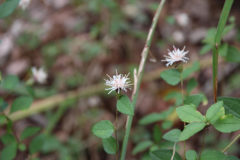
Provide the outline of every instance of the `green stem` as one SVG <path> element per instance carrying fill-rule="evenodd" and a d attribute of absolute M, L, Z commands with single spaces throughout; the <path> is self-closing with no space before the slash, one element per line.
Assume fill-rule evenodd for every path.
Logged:
<path fill-rule="evenodd" d="M 133 93 L 132 98 L 133 107 L 135 108 L 137 100 L 139 90 L 141 82 L 143 75 L 145 65 L 149 50 L 152 40 L 157 23 L 162 9 L 164 5 L 165 1 L 166 0 L 162 0 L 159 5 L 157 10 L 154 16 L 152 24 L 150 29 L 148 35 L 145 46 L 142 52 L 141 63 L 140 61 L 138 72 L 136 76 L 136 72 L 134 75 L 135 79 L 134 85 L 134 89 Z M 133 118 L 133 116 L 128 116 L 127 118 L 125 134 L 122 147 L 120 160 L 125 160 L 125 159 L 127 148 L 128 141 L 132 124 Z"/>
<path fill-rule="evenodd" d="M 225 147 L 222 151 L 223 153 L 227 151 L 240 137 L 240 134 L 239 134 Z"/>
<path fill-rule="evenodd" d="M 184 103 L 184 96 L 183 81 L 183 66 L 184 65 L 180 66 L 179 71 L 180 69 L 180 73 L 181 87 L 182 101 L 183 105 Z M 184 158 L 183 159 L 185 160 L 186 159 L 185 154 L 186 156 L 186 141 L 182 142 L 184 143 Z M 186 124 L 184 121 L 184 130 L 186 125 Z"/>
<path fill-rule="evenodd" d="M 229 14 L 234 0 L 225 0 L 224 6 L 222 10 L 221 15 L 219 20 L 216 34 L 215 39 L 215 47 L 213 47 L 212 65 L 213 75 L 213 88 L 214 102 L 217 102 L 217 98 L 218 86 L 218 78 L 217 80 L 218 74 L 218 48 L 220 45 L 223 34 L 223 33 L 227 20 Z"/>

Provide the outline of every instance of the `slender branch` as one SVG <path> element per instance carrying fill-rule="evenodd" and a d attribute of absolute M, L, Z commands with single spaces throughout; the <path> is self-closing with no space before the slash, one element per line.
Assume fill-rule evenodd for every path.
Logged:
<path fill-rule="evenodd" d="M 225 147 L 222 151 L 224 154 L 236 141 L 240 138 L 240 134 L 239 134 Z"/>
<path fill-rule="evenodd" d="M 180 74 L 181 86 L 181 91 L 182 99 L 182 103 L 184 103 L 184 95 L 183 82 L 183 66 L 180 66 L 182 67 L 178 70 L 180 70 Z M 184 142 L 184 158 L 183 159 L 185 160 L 186 158 L 185 159 L 186 149 L 186 140 L 184 140 L 183 144 Z M 184 130 L 185 128 L 186 124 L 184 121 Z"/>
<path fill-rule="evenodd" d="M 154 16 L 152 24 L 150 29 L 148 35 L 145 46 L 142 52 L 141 56 L 141 61 L 139 65 L 138 72 L 136 76 L 133 77 L 135 77 L 134 88 L 132 96 L 132 101 L 134 109 L 135 108 L 137 100 L 139 90 L 141 82 L 143 75 L 145 65 L 149 50 L 152 40 L 157 23 L 162 9 L 165 2 L 165 0 L 162 0 L 159 5 L 157 10 Z M 124 138 L 123 143 L 120 160 L 125 160 L 126 153 L 128 141 L 132 124 L 133 118 L 133 116 L 128 116 L 127 118 L 125 135 Z"/>
<path fill-rule="evenodd" d="M 171 160 L 174 160 L 174 158 L 176 150 L 176 146 L 177 142 L 175 142 L 173 147 L 173 151 L 172 155 Z"/>
<path fill-rule="evenodd" d="M 119 158 L 119 149 L 118 145 L 119 147 L 118 136 L 118 111 L 116 106 L 115 111 L 115 135 L 117 148 L 116 153 L 116 160 L 120 159 Z M 120 96 L 121 95 L 116 92 L 116 97 L 118 101 L 120 97 Z"/>

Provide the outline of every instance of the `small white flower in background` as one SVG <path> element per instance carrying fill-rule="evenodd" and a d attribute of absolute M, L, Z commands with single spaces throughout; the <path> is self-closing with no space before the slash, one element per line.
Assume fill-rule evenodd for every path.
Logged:
<path fill-rule="evenodd" d="M 174 31 L 173 33 L 173 37 L 174 41 L 176 41 L 178 43 L 183 43 L 185 41 L 185 37 L 183 33 L 184 32 L 178 31 Z"/>
<path fill-rule="evenodd" d="M 172 51 L 168 50 L 168 56 L 166 55 L 164 55 L 165 59 L 163 60 L 161 60 L 167 62 L 166 66 L 168 67 L 170 64 L 170 66 L 174 64 L 174 63 L 181 62 L 188 63 L 186 62 L 190 59 L 189 58 L 185 56 L 187 55 L 189 51 L 185 51 L 185 46 L 182 50 L 178 49 L 180 48 L 176 49 L 175 46 L 173 46 L 173 50 Z"/>
<path fill-rule="evenodd" d="M 116 70 L 116 75 L 113 75 L 113 77 L 111 77 L 108 75 L 106 75 L 110 78 L 107 80 L 105 80 L 105 85 L 109 87 L 109 88 L 104 89 L 109 91 L 108 95 L 109 94 L 114 91 L 115 91 L 119 94 L 121 90 L 124 90 L 126 93 L 128 88 L 129 90 L 131 85 L 130 83 L 130 79 L 128 78 L 129 74 L 129 73 L 126 75 L 118 74 Z"/>
<path fill-rule="evenodd" d="M 41 68 L 37 69 L 36 67 L 32 67 L 32 71 L 33 77 L 35 81 L 41 84 L 45 83 L 47 78 L 47 73 L 43 70 L 45 69 Z"/>
<path fill-rule="evenodd" d="M 183 13 L 178 14 L 176 16 L 176 20 L 179 25 L 183 27 L 187 27 L 185 26 L 189 25 L 190 21 L 190 19 L 188 15 L 189 14 Z"/>
<path fill-rule="evenodd" d="M 30 4 L 31 0 L 20 0 L 19 5 L 24 11 Z"/>

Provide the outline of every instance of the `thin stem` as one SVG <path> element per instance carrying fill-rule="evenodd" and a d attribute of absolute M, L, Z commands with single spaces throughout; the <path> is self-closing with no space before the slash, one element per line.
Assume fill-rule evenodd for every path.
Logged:
<path fill-rule="evenodd" d="M 240 134 L 239 134 L 225 147 L 222 151 L 224 154 L 236 141 L 240 138 Z"/>
<path fill-rule="evenodd" d="M 175 141 L 173 148 L 173 153 L 171 159 L 172 160 L 174 160 L 174 158 L 176 150 L 176 145 L 177 143 Z"/>
<path fill-rule="evenodd" d="M 213 57 L 212 61 L 213 65 L 213 89 L 214 87 L 213 91 L 214 99 L 215 104 L 217 101 L 218 85 L 218 47 L 216 43 L 216 48 L 213 49 Z"/>
<path fill-rule="evenodd" d="M 216 104 L 217 100 L 218 84 L 217 76 L 218 78 L 218 47 L 220 46 L 222 37 L 224 32 L 224 30 L 227 20 L 228 17 L 234 0 L 225 0 L 225 1 L 221 14 L 220 18 L 218 23 L 217 30 L 215 37 L 215 47 L 213 47 L 212 65 L 213 75 L 213 89 L 214 101 Z"/>
<path fill-rule="evenodd" d="M 180 69 L 180 73 L 181 87 L 181 91 L 182 99 L 182 103 L 184 103 L 184 95 L 183 82 L 183 67 L 182 65 Z M 185 160 L 186 146 L 186 141 L 184 141 L 184 158 L 183 159 Z M 186 124 L 184 121 L 184 127 L 185 129 Z"/>
<path fill-rule="evenodd" d="M 117 148 L 116 153 L 116 160 L 118 160 L 119 154 L 119 150 L 118 145 L 119 147 L 118 136 L 118 113 L 117 108 L 116 106 L 115 119 L 115 135 Z"/>
<path fill-rule="evenodd" d="M 162 9 L 164 5 L 165 1 L 166 0 L 162 0 L 159 5 L 157 10 L 154 16 L 152 24 L 150 29 L 148 35 L 145 46 L 142 52 L 141 59 L 141 61 L 139 65 L 138 74 L 135 74 L 134 77 L 135 77 L 134 88 L 132 96 L 132 101 L 134 109 L 135 108 L 137 100 L 139 90 L 141 82 L 143 75 L 145 65 L 149 50 L 152 40 L 157 23 Z M 120 160 L 125 160 L 126 153 L 128 141 L 132 124 L 133 118 L 133 116 L 128 116 L 127 118 L 125 134 L 124 138 L 123 143 Z"/>

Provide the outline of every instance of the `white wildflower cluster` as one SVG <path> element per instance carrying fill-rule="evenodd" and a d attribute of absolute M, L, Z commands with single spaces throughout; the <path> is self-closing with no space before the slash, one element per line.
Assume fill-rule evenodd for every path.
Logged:
<path fill-rule="evenodd" d="M 173 50 L 172 51 L 168 50 L 168 55 L 163 56 L 166 58 L 163 60 L 161 60 L 167 62 L 166 66 L 168 67 L 170 64 L 170 66 L 174 64 L 175 63 L 181 62 L 188 63 L 186 62 L 190 59 L 189 58 L 185 56 L 187 55 L 189 51 L 185 51 L 185 47 L 181 50 L 178 48 L 177 50 L 175 46 L 173 46 Z"/>
<path fill-rule="evenodd" d="M 127 89 L 130 89 L 131 84 L 130 84 L 129 73 L 126 75 L 118 74 L 116 70 L 116 75 L 115 75 L 112 77 L 111 78 L 108 74 L 109 80 L 105 80 L 106 87 L 107 85 L 109 88 L 104 89 L 109 91 L 108 95 L 109 94 L 114 91 L 115 91 L 119 94 L 121 90 L 125 90 L 123 91 L 127 92 Z"/>
<path fill-rule="evenodd" d="M 46 82 L 48 74 L 47 76 L 47 73 L 43 70 L 45 69 L 41 68 L 37 69 L 36 67 L 32 67 L 32 72 L 34 80 L 39 83 L 42 84 Z"/>
<path fill-rule="evenodd" d="M 19 5 L 24 11 L 30 4 L 31 0 L 20 0 Z"/>

